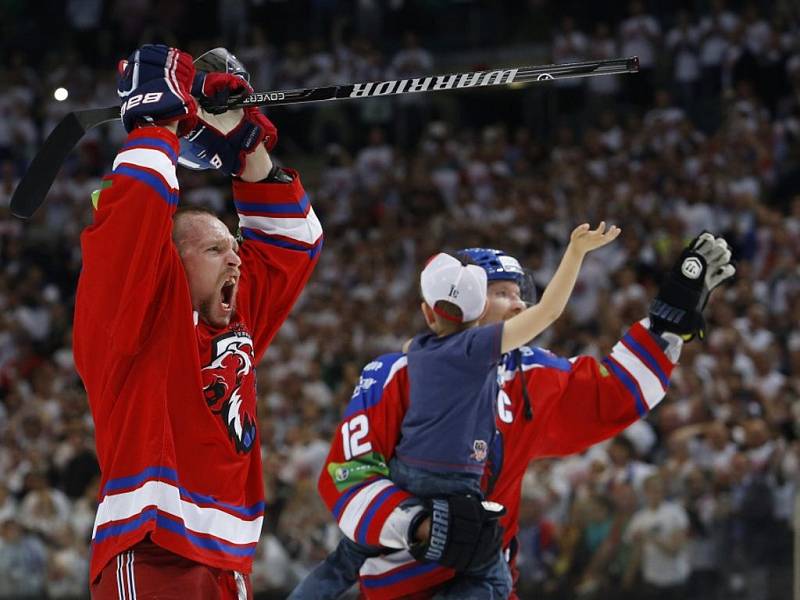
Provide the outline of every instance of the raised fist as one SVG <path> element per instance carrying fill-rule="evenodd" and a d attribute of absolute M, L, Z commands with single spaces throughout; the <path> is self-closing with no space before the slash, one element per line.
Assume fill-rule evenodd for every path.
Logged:
<path fill-rule="evenodd" d="M 132 53 L 127 60 L 120 61 L 118 69 L 120 75 L 117 89 L 121 102 L 121 117 L 126 130 L 130 131 L 141 125 L 178 123 L 178 136 L 185 134 L 195 126 L 197 119 L 197 103 L 190 93 L 195 76 L 195 69 L 190 55 L 177 49 L 162 45 L 144 45 Z"/>

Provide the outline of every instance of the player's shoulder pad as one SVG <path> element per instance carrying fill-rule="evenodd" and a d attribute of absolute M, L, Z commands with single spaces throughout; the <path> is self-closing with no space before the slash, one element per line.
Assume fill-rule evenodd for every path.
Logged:
<path fill-rule="evenodd" d="M 570 371 L 572 364 L 568 359 L 559 356 L 546 349 L 539 347 L 523 346 L 519 348 L 519 352 L 512 352 L 505 354 L 502 366 L 503 371 L 509 374 L 513 377 L 514 372 L 518 369 L 521 361 L 522 370 L 526 371 L 533 368 L 552 368 L 561 371 Z"/>
<path fill-rule="evenodd" d="M 345 418 L 359 411 L 364 411 L 378 403 L 382 397 L 384 389 L 392 380 L 398 372 L 407 366 L 407 356 L 399 351 L 382 355 L 376 358 L 363 367 L 359 380 L 354 389 L 352 396 L 345 413 Z"/>

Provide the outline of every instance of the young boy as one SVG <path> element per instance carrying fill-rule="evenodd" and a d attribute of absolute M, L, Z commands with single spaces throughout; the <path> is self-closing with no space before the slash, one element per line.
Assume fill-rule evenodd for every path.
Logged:
<path fill-rule="evenodd" d="M 390 465 L 391 479 L 399 486 L 420 497 L 446 495 L 481 494 L 480 480 L 495 433 L 495 405 L 498 392 L 497 367 L 502 355 L 520 347 L 538 335 L 561 315 L 570 296 L 585 254 L 609 243 L 619 235 L 620 230 L 613 226 L 606 230 L 603 221 L 594 231 L 585 223 L 574 230 L 562 261 L 539 302 L 506 322 L 479 327 L 478 322 L 486 306 L 487 275 L 484 269 L 443 253 L 435 255 L 421 273 L 422 309 L 430 332 L 414 337 L 407 347 L 410 403 L 402 425 L 400 441 Z M 486 588 L 486 597 L 506 598 L 511 591 L 511 580 L 505 562 L 499 553 L 493 563 L 461 574 L 475 581 L 476 590 Z"/>

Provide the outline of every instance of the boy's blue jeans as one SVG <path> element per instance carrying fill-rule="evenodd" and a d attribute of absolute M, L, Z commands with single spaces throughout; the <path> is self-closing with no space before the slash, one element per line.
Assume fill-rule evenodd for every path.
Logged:
<path fill-rule="evenodd" d="M 332 600 L 342 595 L 358 580 L 359 570 L 367 558 L 376 555 L 375 550 L 355 543 L 344 537 L 335 550 L 302 581 L 291 594 L 288 600 Z M 449 586 L 435 595 L 436 599 L 483 600 L 504 600 L 511 594 L 512 578 L 507 564 L 499 551 L 496 560 L 473 571 L 459 573 Z M 479 479 L 456 473 L 450 474 L 434 473 L 406 465 L 394 458 L 390 462 L 390 478 L 396 485 L 417 496 L 429 498 L 443 496 L 472 494 L 481 495 Z"/>

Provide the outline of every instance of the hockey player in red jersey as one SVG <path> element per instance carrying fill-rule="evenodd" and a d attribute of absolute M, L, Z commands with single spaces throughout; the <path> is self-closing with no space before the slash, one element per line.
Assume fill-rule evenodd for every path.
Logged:
<path fill-rule="evenodd" d="M 705 232 L 685 249 L 652 305 L 649 318 L 632 326 L 601 362 L 586 355 L 567 360 L 540 348 L 525 347 L 506 356 L 499 372 L 503 382 L 497 401 L 498 442 L 492 449 L 485 485 L 488 498 L 505 506 L 503 545 L 513 568 L 522 479 L 529 462 L 535 458 L 569 455 L 611 437 L 645 415 L 662 400 L 683 341 L 704 333 L 702 311 L 712 290 L 735 273 L 725 241 Z M 461 598 L 458 575 L 439 564 L 417 562 L 408 551 L 420 532 L 410 529 L 420 522 L 419 512 L 425 510 L 423 503 L 398 488 L 388 479 L 388 464 L 399 441 L 400 427 L 408 406 L 407 357 L 399 353 L 380 356 L 366 366 L 337 432 L 319 482 L 319 491 L 346 537 L 334 553 L 317 568 L 317 599 L 337 597 L 358 578 L 366 598 L 429 598 L 435 589 L 438 597 Z M 489 282 L 489 309 L 482 322 L 494 322 L 512 317 L 523 309 L 518 286 L 522 273 L 518 261 L 495 250 L 471 249 L 464 251 L 487 270 Z M 356 573 L 352 568 L 352 543 L 374 548 L 373 554 Z M 302 583 L 291 598 L 306 598 Z"/>
<path fill-rule="evenodd" d="M 212 123 L 210 116 L 198 110 L 194 97 L 242 92 L 248 85 L 235 74 L 195 72 L 190 56 L 176 49 L 149 45 L 138 49 L 123 66 L 118 90 L 123 103 L 122 118 L 129 135 L 94 201 L 94 222 L 82 233 L 83 268 L 78 285 L 74 327 L 75 363 L 86 387 L 95 425 L 97 452 L 102 472 L 97 514 L 93 531 L 90 575 L 92 598 L 139 599 L 173 597 L 243 599 L 252 597 L 248 576 L 264 516 L 264 493 L 259 436 L 257 428 L 254 369 L 310 276 L 322 246 L 321 228 L 295 171 L 273 167 L 266 144 L 274 144 L 276 129 L 262 114 L 236 112 L 227 120 L 236 127 L 212 129 L 223 172 L 233 175 L 232 195 L 239 215 L 240 240 L 235 239 L 221 221 L 207 211 L 192 209 L 177 213 L 179 136 Z"/>

